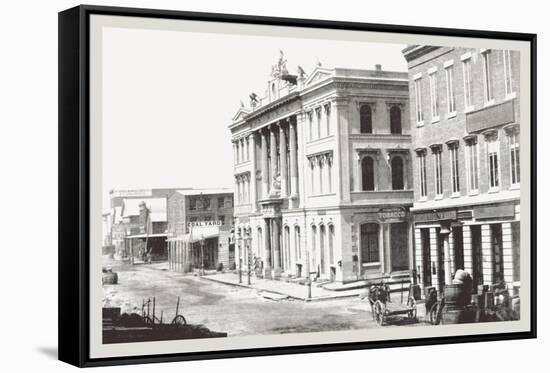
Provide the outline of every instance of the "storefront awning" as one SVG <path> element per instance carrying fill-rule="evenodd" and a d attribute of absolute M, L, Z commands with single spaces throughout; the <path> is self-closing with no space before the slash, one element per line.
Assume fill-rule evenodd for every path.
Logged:
<path fill-rule="evenodd" d="M 202 239 L 208 239 L 218 237 L 220 233 L 220 230 L 218 226 L 210 226 L 206 227 L 196 227 L 192 229 L 190 233 L 173 237 L 168 240 L 173 241 L 181 241 L 191 243 L 200 241 Z"/>
<path fill-rule="evenodd" d="M 165 237 L 165 238 L 169 235 L 166 233 L 148 234 L 148 235 L 144 233 L 143 234 L 139 234 L 126 236 L 126 238 L 150 238 L 161 237 Z"/>

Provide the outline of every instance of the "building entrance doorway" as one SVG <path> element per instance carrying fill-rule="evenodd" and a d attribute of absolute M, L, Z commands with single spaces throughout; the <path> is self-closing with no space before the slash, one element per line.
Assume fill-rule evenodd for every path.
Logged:
<path fill-rule="evenodd" d="M 431 265 L 430 240 L 429 232 L 429 228 L 421 228 L 420 230 L 422 261 L 422 269 L 423 267 L 422 276 L 422 283 L 426 286 L 432 286 L 432 278 L 431 274 L 432 270 Z"/>
<path fill-rule="evenodd" d="M 478 285 L 483 284 L 483 277 L 481 243 L 481 225 L 470 225 L 471 233 L 471 247 L 472 251 L 471 255 L 472 261 L 472 276 L 474 287 L 473 291 L 477 292 Z"/>
<path fill-rule="evenodd" d="M 408 235 L 408 224 L 404 222 L 400 223 L 394 223 L 390 225 L 390 229 L 391 237 L 390 235 L 391 251 L 391 271 L 401 271 L 409 269 L 409 252 L 408 248 L 409 244 Z"/>
<path fill-rule="evenodd" d="M 365 265 L 371 264 L 375 264 L 380 263 L 379 238 L 379 225 L 375 223 L 365 223 L 367 224 L 362 224 L 360 229 L 361 235 L 360 239 L 361 245 L 361 263 L 363 268 L 365 268 Z"/>

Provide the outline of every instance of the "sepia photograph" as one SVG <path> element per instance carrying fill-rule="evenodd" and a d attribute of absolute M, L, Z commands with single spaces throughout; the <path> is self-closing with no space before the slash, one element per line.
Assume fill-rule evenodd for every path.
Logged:
<path fill-rule="evenodd" d="M 130 17 L 90 15 L 90 353 L 92 357 L 191 352 L 471 335 L 528 331 L 531 324 L 530 151 L 531 146 L 529 49 L 519 41 L 423 35 L 176 19 Z"/>

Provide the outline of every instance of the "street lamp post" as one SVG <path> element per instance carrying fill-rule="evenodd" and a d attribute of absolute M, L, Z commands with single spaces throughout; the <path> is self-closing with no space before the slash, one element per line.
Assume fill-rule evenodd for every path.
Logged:
<path fill-rule="evenodd" d="M 247 229 L 246 232 L 245 241 L 245 245 L 247 253 L 247 284 L 251 286 L 251 263 L 250 242 L 251 240 L 250 233 Z"/>
<path fill-rule="evenodd" d="M 239 259 L 238 276 L 239 280 L 239 284 L 242 284 L 242 245 L 243 239 L 241 235 L 241 231 L 240 228 L 237 232 L 238 252 Z"/>
<path fill-rule="evenodd" d="M 310 263 L 309 250 L 306 250 L 306 272 L 307 278 L 306 282 L 307 288 L 307 299 L 311 299 L 311 280 L 310 267 Z"/>

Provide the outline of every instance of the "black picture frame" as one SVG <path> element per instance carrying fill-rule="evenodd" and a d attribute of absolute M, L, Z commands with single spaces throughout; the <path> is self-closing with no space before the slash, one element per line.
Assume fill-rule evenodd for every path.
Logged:
<path fill-rule="evenodd" d="M 536 160 L 537 50 L 537 34 L 376 24 L 320 20 L 266 17 L 162 10 L 81 5 L 59 13 L 59 180 L 59 335 L 59 360 L 81 367 L 226 358 L 380 348 L 535 338 L 537 327 L 536 269 L 537 189 Z M 105 358 L 89 358 L 89 207 L 90 193 L 89 166 L 90 159 L 89 136 L 89 24 L 91 15 L 106 15 L 204 21 L 231 22 L 250 24 L 383 32 L 478 38 L 483 39 L 502 39 L 529 42 L 531 47 L 531 100 L 530 104 L 531 124 L 531 282 L 531 298 L 530 331 L 524 332 L 421 338 L 375 342 L 362 342 L 238 350 L 184 353 Z"/>

